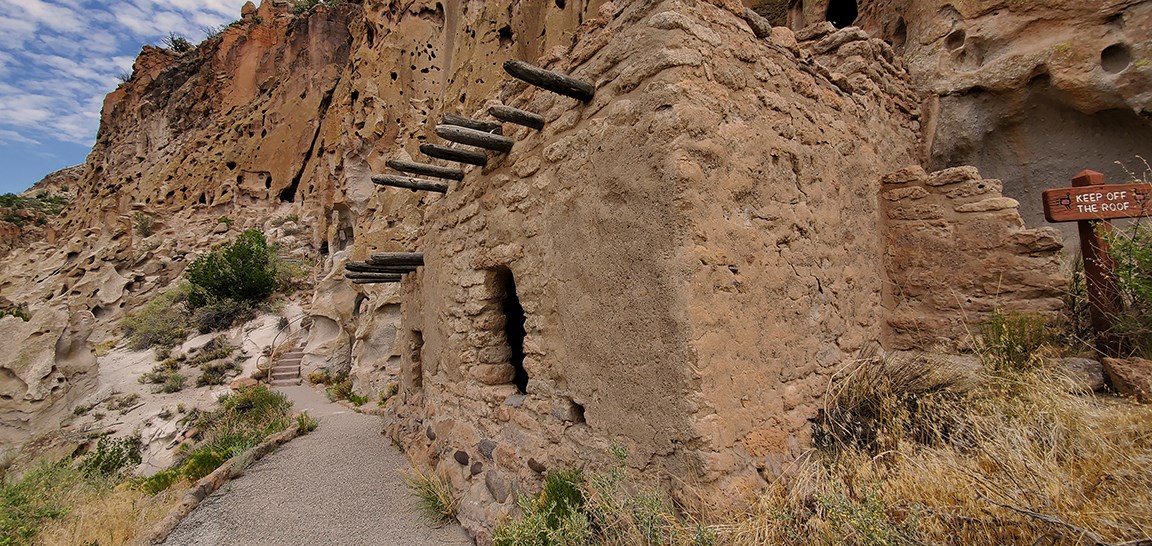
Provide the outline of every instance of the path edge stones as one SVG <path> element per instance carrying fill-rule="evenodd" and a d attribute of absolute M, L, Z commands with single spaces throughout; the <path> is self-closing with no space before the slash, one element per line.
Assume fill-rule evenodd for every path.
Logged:
<path fill-rule="evenodd" d="M 234 477 L 238 477 L 246 467 L 274 451 L 280 446 L 302 435 L 298 424 L 293 423 L 288 429 L 269 437 L 256 446 L 227 460 L 218 468 L 195 483 L 192 487 L 182 498 L 180 503 L 171 509 L 166 517 L 155 525 L 145 534 L 130 542 L 130 546 L 152 546 L 165 540 L 186 517 L 206 498 Z M 293 421 L 298 414 L 293 414 Z"/>

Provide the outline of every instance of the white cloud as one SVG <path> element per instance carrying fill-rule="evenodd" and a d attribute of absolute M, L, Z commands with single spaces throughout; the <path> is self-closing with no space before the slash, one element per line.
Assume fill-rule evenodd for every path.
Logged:
<path fill-rule="evenodd" d="M 0 142 L 29 144 L 45 140 L 59 140 L 89 145 L 94 141 L 104 96 L 118 84 L 118 75 L 131 69 L 135 57 L 144 43 L 159 44 L 170 31 L 185 36 L 195 43 L 203 37 L 203 27 L 221 25 L 237 19 L 245 0 L 125 0 L 114 2 L 99 0 L 0 0 L 0 113 Z"/>

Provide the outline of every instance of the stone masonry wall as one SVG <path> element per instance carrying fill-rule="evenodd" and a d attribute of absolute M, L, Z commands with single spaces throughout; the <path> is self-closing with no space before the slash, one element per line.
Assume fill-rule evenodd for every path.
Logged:
<path fill-rule="evenodd" d="M 880 84 L 902 86 L 900 70 L 860 71 L 871 85 L 839 85 L 797 45 L 788 29 L 778 29 L 771 42 L 756 39 L 746 23 L 730 12 L 707 3 L 669 0 L 609 9 L 582 27 L 572 48 L 534 61 L 597 84 L 596 98 L 586 105 L 511 82 L 489 98 L 540 113 L 549 121 L 543 132 L 504 126 L 518 142 L 508 156 L 493 156 L 488 168 L 474 168 L 442 197 L 428 197 L 417 249 L 425 253 L 425 267 L 402 282 L 399 394 L 387 405 L 386 430 L 418 464 L 432 466 L 464 494 L 460 520 L 482 539 L 514 506 L 515 492 L 533 492 L 547 470 L 602 465 L 612 444 L 628 448 L 629 464 L 688 503 L 700 488 L 712 500 L 731 501 L 753 493 L 808 444 L 809 425 L 829 374 L 866 342 L 880 337 L 883 242 L 877 230 L 876 196 L 887 162 L 913 163 L 918 133 L 914 116 L 885 94 Z M 518 388 L 507 335 L 509 277 L 524 313 L 526 388 Z M 882 56 L 883 46 L 853 33 L 826 49 L 863 41 L 856 54 Z"/>
<path fill-rule="evenodd" d="M 916 165 L 884 176 L 880 203 L 888 224 L 885 265 L 890 283 L 886 288 L 885 301 L 888 312 L 885 346 L 890 349 L 967 349 L 974 329 L 996 308 L 1052 315 L 1060 310 L 1068 279 L 1061 272 L 1060 251 L 1063 247 L 1060 232 L 1051 227 L 1028 229 L 1021 220 L 1016 200 L 1002 196 L 1002 181 L 981 178 L 975 167 L 956 167 L 929 174 Z"/>

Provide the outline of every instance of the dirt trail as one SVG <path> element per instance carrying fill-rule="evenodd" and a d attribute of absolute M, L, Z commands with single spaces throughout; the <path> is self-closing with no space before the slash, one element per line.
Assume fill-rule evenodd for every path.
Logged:
<path fill-rule="evenodd" d="M 323 395 L 306 386 L 278 388 L 292 399 L 296 410 L 306 410 L 321 421 L 318 430 L 294 440 L 256 464 L 208 498 L 180 524 L 163 544 L 168 546 L 287 545 L 315 546 L 354 544 L 409 546 L 472 545 L 472 541 L 458 524 L 438 528 L 413 508 L 413 500 L 399 473 L 409 467 L 405 458 L 380 433 L 379 418 L 360 414 L 326 400 Z"/>

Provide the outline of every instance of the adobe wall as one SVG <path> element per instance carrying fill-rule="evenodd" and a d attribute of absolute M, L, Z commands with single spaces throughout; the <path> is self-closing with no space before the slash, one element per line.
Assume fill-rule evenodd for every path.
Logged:
<path fill-rule="evenodd" d="M 541 133 L 505 126 L 517 142 L 513 151 L 427 201 L 419 242 L 426 266 L 403 282 L 398 348 L 400 391 L 387 408 L 386 430 L 417 462 L 434 467 L 466 495 L 459 517 L 481 536 L 514 507 L 514 492 L 535 491 L 546 471 L 604 463 L 613 443 L 628 448 L 630 466 L 670 487 L 684 501 L 699 487 L 713 500 L 733 500 L 753 493 L 809 444 L 809 426 L 829 374 L 882 331 L 883 240 L 876 227 L 879 180 L 891 162 L 914 162 L 918 129 L 913 113 L 882 90 L 904 85 L 904 77 L 882 43 L 854 34 L 840 35 L 824 45 L 830 58 L 842 47 L 873 57 L 875 68 L 833 73 L 813 62 L 783 28 L 770 42 L 756 39 L 742 19 L 707 3 L 667 1 L 622 7 L 600 24 L 585 25 L 572 50 L 545 57 L 543 64 L 597 84 L 596 98 L 588 105 L 513 83 L 498 90 L 502 102 L 544 114 L 549 123 Z M 521 394 L 506 329 L 509 314 L 504 307 L 509 273 L 524 312 L 526 389 Z"/>

